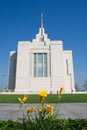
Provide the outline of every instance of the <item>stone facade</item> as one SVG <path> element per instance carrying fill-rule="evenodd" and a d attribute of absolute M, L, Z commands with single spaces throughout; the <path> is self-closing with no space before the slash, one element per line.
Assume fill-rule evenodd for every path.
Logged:
<path fill-rule="evenodd" d="M 52 41 L 49 39 L 48 38 L 44 31 L 44 29 L 42 23 L 40 29 L 39 27 L 39 32 L 36 36 L 36 38 L 31 41 L 33 42 L 27 41 L 22 41 L 18 42 L 18 48 L 17 52 L 11 52 L 10 55 L 10 61 L 9 74 L 9 78 L 8 89 L 12 89 L 13 90 L 17 93 L 36 93 L 41 89 L 46 91 L 49 93 L 56 93 L 56 92 L 61 86 L 64 87 L 64 93 L 70 93 L 75 92 L 74 81 L 73 62 L 72 55 L 72 51 L 67 51 L 63 50 L 63 45 L 62 41 Z"/>

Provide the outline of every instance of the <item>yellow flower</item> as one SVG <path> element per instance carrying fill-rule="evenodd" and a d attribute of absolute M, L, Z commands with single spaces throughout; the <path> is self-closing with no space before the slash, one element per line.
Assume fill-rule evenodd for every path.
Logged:
<path fill-rule="evenodd" d="M 61 93 L 63 92 L 64 88 L 65 87 L 60 87 L 60 89 L 61 90 L 57 91 L 58 98 L 61 99 Z"/>
<path fill-rule="evenodd" d="M 19 101 L 22 105 L 22 99 L 20 98 L 18 98 Z"/>
<path fill-rule="evenodd" d="M 49 105 L 45 105 L 47 106 L 47 112 L 49 112 L 52 117 L 53 114 L 53 106 Z"/>
<path fill-rule="evenodd" d="M 27 110 L 27 114 L 32 113 L 34 111 L 34 107 L 28 107 Z"/>
<path fill-rule="evenodd" d="M 49 105 L 45 105 L 47 106 L 47 110 L 50 112 L 53 108 L 53 106 Z"/>
<path fill-rule="evenodd" d="M 39 112 L 42 112 L 43 110 L 42 106 L 39 107 Z"/>
<path fill-rule="evenodd" d="M 65 87 L 60 87 L 59 93 L 61 94 L 63 92 L 64 88 Z"/>
<path fill-rule="evenodd" d="M 28 97 L 27 95 L 23 95 L 25 96 L 21 99 L 22 98 L 18 98 L 18 99 L 21 104 L 25 103 Z"/>
<path fill-rule="evenodd" d="M 38 93 L 39 97 L 40 95 L 41 100 L 45 98 L 46 96 L 47 98 L 47 92 L 42 90 L 41 89 Z"/>
<path fill-rule="evenodd" d="M 24 96 L 22 100 L 23 103 L 25 103 L 28 97 L 29 96 L 25 95 Z"/>
<path fill-rule="evenodd" d="M 39 112 L 43 112 L 43 113 L 47 112 L 46 108 L 41 106 L 39 108 Z"/>

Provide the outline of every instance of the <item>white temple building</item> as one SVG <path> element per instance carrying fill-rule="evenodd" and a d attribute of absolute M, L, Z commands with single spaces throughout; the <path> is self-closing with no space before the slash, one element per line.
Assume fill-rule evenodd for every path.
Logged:
<path fill-rule="evenodd" d="M 8 90 L 14 91 L 16 93 L 38 93 L 39 90 L 44 90 L 48 92 L 49 93 L 56 93 L 57 89 L 58 91 L 60 87 L 64 87 L 64 93 L 70 93 L 75 92 L 74 80 L 73 61 L 72 56 L 72 52 L 71 50 L 65 51 L 67 50 L 63 50 L 63 42 L 59 40 L 53 41 L 50 40 L 45 32 L 43 25 L 43 18 L 41 15 L 41 25 L 39 29 L 39 32 L 40 33 L 36 34 L 36 38 L 31 41 L 33 42 L 27 41 L 19 41 L 18 44 L 18 48 L 17 52 L 15 51 L 11 51 L 10 54 L 9 74 L 8 86 Z"/>

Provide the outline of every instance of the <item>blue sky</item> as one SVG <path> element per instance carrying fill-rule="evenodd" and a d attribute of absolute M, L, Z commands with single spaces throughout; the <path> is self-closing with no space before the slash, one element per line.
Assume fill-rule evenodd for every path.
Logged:
<path fill-rule="evenodd" d="M 63 40 L 64 50 L 72 50 L 73 54 L 74 69 L 75 81 L 79 86 L 82 86 L 87 78 L 87 0 L 0 0 L 0 87 L 5 87 L 6 85 L 6 80 L 8 77 L 9 56 L 10 51 L 15 50 L 17 50 L 17 47 L 18 41 L 27 41 L 27 40 L 31 41 L 35 36 L 38 32 L 40 24 L 40 15 L 42 11 L 44 15 L 44 25 L 45 31 L 48 35 L 48 37 L 52 40 Z M 1 75 L 5 74 L 5 76 Z"/>

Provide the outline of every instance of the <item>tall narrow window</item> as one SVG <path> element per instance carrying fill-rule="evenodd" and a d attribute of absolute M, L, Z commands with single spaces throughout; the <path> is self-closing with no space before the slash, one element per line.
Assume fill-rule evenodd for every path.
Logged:
<path fill-rule="evenodd" d="M 34 77 L 47 77 L 47 54 L 45 53 L 34 53 Z"/>
<path fill-rule="evenodd" d="M 47 75 L 47 54 L 44 54 L 44 68 L 43 66 L 44 70 L 44 74 L 43 72 L 45 78 Z"/>
<path fill-rule="evenodd" d="M 68 65 L 68 59 L 66 59 L 66 70 L 67 76 L 69 74 Z"/>
<path fill-rule="evenodd" d="M 37 64 L 36 65 L 37 61 L 36 63 L 37 59 L 36 61 L 37 57 L 37 54 L 34 54 L 34 74 L 35 78 L 37 74 L 36 71 L 36 66 Z"/>
<path fill-rule="evenodd" d="M 43 54 L 38 54 L 38 77 L 43 77 Z"/>

